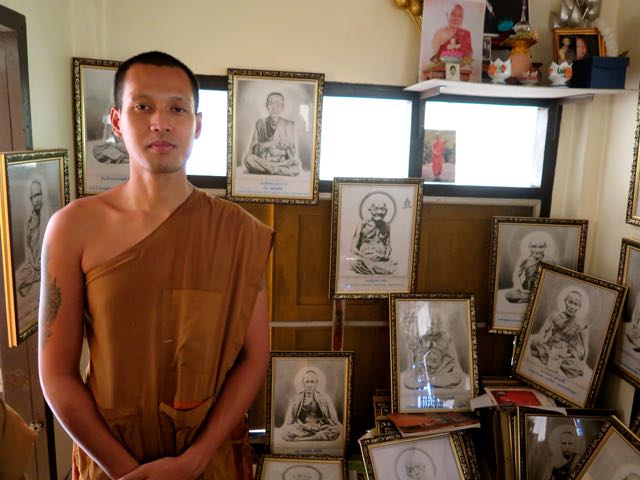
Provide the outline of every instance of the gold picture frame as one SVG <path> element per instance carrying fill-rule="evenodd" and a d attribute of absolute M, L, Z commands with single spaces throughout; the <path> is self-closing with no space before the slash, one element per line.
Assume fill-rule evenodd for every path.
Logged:
<path fill-rule="evenodd" d="M 405 470 L 418 471 L 424 471 L 425 478 L 445 478 L 449 480 L 479 480 L 479 476 L 475 451 L 468 432 L 455 431 L 447 433 L 420 437 L 402 438 L 398 435 L 387 435 L 365 438 L 359 441 L 366 471 L 368 480 L 385 480 L 393 478 L 408 478 Z"/>
<path fill-rule="evenodd" d="M 410 293 L 415 291 L 421 223 L 423 180 L 419 178 L 389 179 L 351 178 L 334 178 L 332 200 L 332 231 L 330 277 L 330 297 L 335 298 L 385 298 L 392 293 Z"/>
<path fill-rule="evenodd" d="M 621 246 L 617 283 L 628 286 L 627 300 L 622 314 L 614 348 L 611 357 L 611 365 L 613 369 L 636 388 L 640 388 L 640 241 L 623 238 Z"/>
<path fill-rule="evenodd" d="M 278 352 L 271 353 L 267 379 L 266 434 L 266 451 L 274 454 L 297 455 L 316 455 L 336 457 L 344 456 L 347 450 L 350 428 L 350 413 L 352 392 L 353 360 L 353 352 Z M 308 426 L 298 415 L 302 402 L 311 397 L 318 403 L 323 417 L 322 425 Z"/>
<path fill-rule="evenodd" d="M 318 204 L 320 137 L 324 74 L 280 71 L 239 69 L 230 68 L 228 72 L 228 114 L 227 161 L 227 198 L 234 201 L 310 204 Z"/>
<path fill-rule="evenodd" d="M 302 456 L 280 455 L 267 454 L 260 457 L 256 471 L 255 480 L 295 480 L 299 479 L 320 480 L 324 478 L 329 478 L 339 480 L 348 480 L 346 461 L 338 458 L 322 456 Z"/>
<path fill-rule="evenodd" d="M 493 218 L 492 241 L 490 269 L 489 297 L 491 318 L 488 332 L 514 335 L 520 332 L 534 276 L 531 272 L 536 272 L 536 265 L 542 261 L 582 272 L 584 267 L 588 225 L 588 220 L 499 216 Z"/>
<path fill-rule="evenodd" d="M 392 411 L 404 413 L 454 411 L 470 410 L 469 401 L 479 394 L 479 383 L 475 321 L 475 305 L 474 296 L 469 294 L 395 294 L 389 296 L 390 328 Z"/>
<path fill-rule="evenodd" d="M 2 246 L 3 274 L 5 289 L 5 301 L 9 347 L 15 347 L 37 331 L 40 282 L 41 278 L 41 254 L 43 237 L 47 223 L 52 214 L 70 201 L 68 177 L 68 152 L 61 149 L 4 153 L 0 153 L 0 214 L 1 230 L 0 241 Z"/>
<path fill-rule="evenodd" d="M 638 166 L 639 153 L 640 135 L 640 93 L 638 99 L 638 103 L 636 111 L 636 127 L 633 151 L 633 157 L 627 207 L 626 218 L 626 222 L 633 225 L 640 226 L 640 172 Z"/>
<path fill-rule="evenodd" d="M 604 39 L 597 28 L 557 28 L 552 30 L 553 36 L 554 62 L 559 63 L 566 61 L 570 62 L 593 56 L 606 56 L 606 47 Z M 578 40 L 582 41 L 578 46 Z"/>
<path fill-rule="evenodd" d="M 78 197 L 100 193 L 107 190 L 129 178 L 129 160 L 123 143 L 112 132 L 109 117 L 110 110 L 114 103 L 113 88 L 115 74 L 121 62 L 116 61 L 73 57 L 72 62 L 74 133 L 76 173 L 76 191 Z"/>
<path fill-rule="evenodd" d="M 542 263 L 533 287 L 523 326 L 516 345 L 513 362 L 515 375 L 560 403 L 571 407 L 590 408 L 593 404 L 602 380 L 605 367 L 612 347 L 627 289 L 623 286 L 557 266 Z"/>
<path fill-rule="evenodd" d="M 564 412 L 550 411 L 536 408 L 518 407 L 516 422 L 518 435 L 517 456 L 517 468 L 519 472 L 518 478 L 525 480 L 545 480 L 549 478 L 555 478 L 554 469 L 570 474 L 577 465 L 580 458 L 587 448 L 610 418 L 615 414 L 615 410 L 573 409 L 568 409 Z"/>

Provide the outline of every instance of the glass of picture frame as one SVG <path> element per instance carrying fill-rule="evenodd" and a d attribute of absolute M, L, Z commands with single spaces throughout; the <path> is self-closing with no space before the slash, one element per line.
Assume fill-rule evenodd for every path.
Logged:
<path fill-rule="evenodd" d="M 392 411 L 403 413 L 470 409 L 469 401 L 479 393 L 477 362 L 477 350 L 475 330 L 475 307 L 473 295 L 460 294 L 399 294 L 390 296 L 390 318 Z"/>
<path fill-rule="evenodd" d="M 587 408 L 592 407 L 601 382 L 618 324 L 620 310 L 626 295 L 626 287 L 560 267 L 542 263 L 534 283 L 522 330 L 518 338 L 513 361 L 515 375 L 557 401 L 569 406 Z"/>

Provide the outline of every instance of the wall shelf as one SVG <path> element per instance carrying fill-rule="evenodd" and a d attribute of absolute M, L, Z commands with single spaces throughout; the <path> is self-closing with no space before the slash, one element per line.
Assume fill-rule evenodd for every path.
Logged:
<path fill-rule="evenodd" d="M 405 88 L 405 91 L 420 92 L 423 99 L 443 94 L 484 97 L 540 99 L 558 99 L 568 102 L 585 102 L 592 101 L 595 95 L 613 95 L 639 91 L 635 89 L 595 89 L 537 86 L 503 85 L 484 83 L 453 81 L 435 79 L 421 82 Z"/>

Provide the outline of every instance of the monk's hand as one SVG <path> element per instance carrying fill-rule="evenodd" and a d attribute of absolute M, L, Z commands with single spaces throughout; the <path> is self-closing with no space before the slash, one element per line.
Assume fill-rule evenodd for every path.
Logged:
<path fill-rule="evenodd" d="M 120 479 L 121 480 L 193 480 L 197 478 L 200 473 L 196 469 L 193 463 L 186 461 L 185 457 L 166 457 L 141 465 Z"/>

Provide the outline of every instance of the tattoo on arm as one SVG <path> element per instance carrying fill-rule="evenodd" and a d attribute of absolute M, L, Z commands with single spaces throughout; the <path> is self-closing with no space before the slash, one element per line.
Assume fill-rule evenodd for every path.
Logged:
<path fill-rule="evenodd" d="M 45 305 L 43 311 L 43 315 L 44 315 L 42 328 L 44 328 L 44 332 L 42 332 L 42 343 L 41 347 L 44 347 L 48 338 L 52 335 L 52 326 L 62 302 L 61 291 L 56 278 L 50 274 L 48 268 L 46 270 L 46 292 L 44 297 Z"/>
<path fill-rule="evenodd" d="M 263 277 L 260 284 L 259 288 L 259 292 L 261 292 L 265 290 L 266 288 L 266 279 L 267 278 Z"/>

